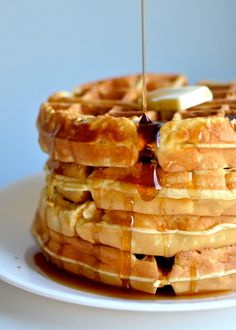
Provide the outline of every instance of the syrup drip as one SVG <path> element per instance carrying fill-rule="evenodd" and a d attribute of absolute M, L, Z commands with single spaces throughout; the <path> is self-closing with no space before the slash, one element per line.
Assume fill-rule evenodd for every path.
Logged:
<path fill-rule="evenodd" d="M 163 254 L 167 257 L 169 257 L 170 253 L 170 240 L 169 236 L 163 233 L 161 236 L 162 240 L 163 250 Z"/>
<path fill-rule="evenodd" d="M 159 131 L 163 123 L 161 122 L 155 121 L 151 121 L 151 119 L 146 115 L 148 114 L 143 114 L 139 122 L 138 131 L 138 133 L 144 141 L 146 145 L 152 143 L 152 142 L 156 142 L 158 146 L 159 140 Z"/>
<path fill-rule="evenodd" d="M 139 122 L 139 124 L 145 124 L 143 125 L 148 124 L 152 123 L 152 121 L 148 116 L 148 115 L 144 113 L 141 118 Z"/>
<path fill-rule="evenodd" d="M 71 154 L 73 158 L 73 160 L 77 163 L 79 163 L 79 160 L 75 151 L 74 144 L 72 140 L 73 136 L 72 139 L 69 135 L 68 140 L 71 140 L 69 145 L 70 145 Z"/>
<path fill-rule="evenodd" d="M 141 170 L 140 177 L 141 184 L 137 184 L 136 186 L 138 190 L 140 197 L 145 201 L 149 201 L 155 198 L 157 194 L 157 193 L 161 188 L 160 180 L 159 180 L 157 172 L 157 168 L 156 164 L 146 164 L 141 166 Z"/>
<path fill-rule="evenodd" d="M 122 243 L 121 259 L 120 274 L 120 278 L 122 282 L 122 287 L 126 288 L 130 288 L 130 281 L 129 279 L 131 271 L 131 257 L 132 233 L 132 229 L 134 222 L 133 204 L 134 204 L 133 200 L 131 198 L 127 197 L 125 201 L 125 208 L 130 211 L 127 215 L 127 217 L 122 218 L 121 225 L 124 227 L 122 233 L 122 240 L 121 245 Z"/>
<path fill-rule="evenodd" d="M 55 158 L 55 147 L 56 139 L 59 133 L 62 128 L 62 126 L 59 122 L 57 126 L 56 126 L 52 132 L 50 132 L 49 137 L 49 154 L 51 159 L 54 160 Z"/>
<path fill-rule="evenodd" d="M 96 224 L 93 228 L 92 236 L 96 245 L 96 260 L 94 266 L 94 267 L 97 271 L 95 272 L 95 276 L 94 280 L 99 282 L 100 280 L 100 275 L 99 270 L 101 257 L 100 259 L 100 244 L 96 244 L 100 241 L 99 240 L 101 228 L 99 224 L 100 223 L 96 223 Z"/>
<path fill-rule="evenodd" d="M 159 131 L 163 123 L 157 122 L 152 122 L 150 118 L 144 113 L 139 121 L 138 132 L 142 138 L 145 142 L 146 147 L 140 152 L 140 156 L 139 160 L 143 163 L 153 163 L 153 154 L 152 148 L 148 145 L 155 141 L 158 146 L 159 142 Z M 144 200 L 151 200 L 156 197 L 157 191 L 161 190 L 160 178 L 159 180 L 157 169 L 159 165 L 156 159 L 154 164 L 150 164 L 150 167 L 147 171 L 147 167 L 143 166 L 142 167 L 141 179 L 151 177 L 152 182 L 151 187 L 147 185 L 139 185 L 137 186 L 140 196 Z"/>
<path fill-rule="evenodd" d="M 198 267 L 196 262 L 193 260 L 190 266 L 190 293 L 192 294 L 197 293 L 196 280 L 198 271 Z"/>
<path fill-rule="evenodd" d="M 64 240 L 64 235 L 60 235 L 60 242 L 59 247 L 57 251 L 57 255 L 62 256 L 63 256 L 64 248 L 65 241 Z M 59 212 L 60 212 L 58 208 L 57 215 L 57 219 L 59 226 L 59 232 L 62 233 L 63 231 L 63 225 L 61 221 L 58 220 L 60 219 Z M 62 260 L 58 259 L 59 266 L 62 270 L 64 268 L 63 265 L 63 264 Z"/>
<path fill-rule="evenodd" d="M 146 147 L 140 152 L 139 157 L 139 158 L 138 162 L 143 163 L 150 163 L 152 162 L 154 158 L 154 154 L 152 148 L 148 147 Z"/>
<path fill-rule="evenodd" d="M 159 131 L 161 127 L 163 124 L 164 123 L 159 123 L 160 126 L 159 127 L 155 137 L 156 143 L 157 148 L 159 149 L 160 145 L 160 132 Z"/>

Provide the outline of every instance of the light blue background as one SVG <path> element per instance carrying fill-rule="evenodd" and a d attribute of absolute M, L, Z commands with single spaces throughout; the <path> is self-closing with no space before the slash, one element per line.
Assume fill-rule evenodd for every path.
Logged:
<path fill-rule="evenodd" d="M 140 0 L 31 0 L 0 0 L 0 116 L 1 120 L 0 143 L 0 186 L 4 185 L 19 178 L 41 171 L 46 156 L 41 152 L 37 143 L 37 133 L 34 126 L 40 103 L 53 91 L 72 88 L 76 84 L 103 77 L 138 72 L 141 68 Z M 157 72 L 185 72 L 192 82 L 204 78 L 226 80 L 236 78 L 236 0 L 147 0 L 147 70 Z"/>

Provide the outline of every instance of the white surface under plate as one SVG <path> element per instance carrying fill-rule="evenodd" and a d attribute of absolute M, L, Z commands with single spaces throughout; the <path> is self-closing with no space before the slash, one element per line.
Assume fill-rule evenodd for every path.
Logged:
<path fill-rule="evenodd" d="M 89 306 L 121 310 L 167 312 L 182 311 L 206 310 L 210 309 L 236 306 L 236 293 L 227 293 L 219 295 L 205 296 L 197 298 L 172 299 L 165 298 L 154 300 L 150 298 L 143 300 L 118 298 L 105 296 L 100 294 L 86 292 L 59 283 L 52 280 L 40 271 L 34 263 L 34 256 L 38 249 L 32 236 L 30 231 L 32 221 L 38 200 L 40 191 L 43 184 L 43 178 L 41 174 L 15 183 L 5 188 L 0 191 L 0 278 L 5 281 L 15 286 L 42 296 L 66 302 Z"/>

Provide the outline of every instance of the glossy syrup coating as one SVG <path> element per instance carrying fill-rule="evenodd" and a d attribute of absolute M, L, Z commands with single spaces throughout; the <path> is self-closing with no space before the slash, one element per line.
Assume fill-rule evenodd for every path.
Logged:
<path fill-rule="evenodd" d="M 234 196 L 235 174 L 233 169 L 235 156 L 235 126 L 234 122 L 235 102 L 232 95 L 212 93 L 224 97 L 180 112 L 172 111 L 154 111 L 150 109 L 144 114 L 141 107 L 142 80 L 139 74 L 131 77 L 124 77 L 100 81 L 81 86 L 71 93 L 55 93 L 42 105 L 38 119 L 39 141 L 41 146 L 49 155 L 47 179 L 33 227 L 35 237 L 45 255 L 60 268 L 94 281 L 155 294 L 158 288 L 171 285 L 176 293 L 181 295 L 235 288 L 236 200 Z M 147 92 L 162 87 L 184 85 L 186 81 L 183 76 L 169 75 L 147 75 Z"/>

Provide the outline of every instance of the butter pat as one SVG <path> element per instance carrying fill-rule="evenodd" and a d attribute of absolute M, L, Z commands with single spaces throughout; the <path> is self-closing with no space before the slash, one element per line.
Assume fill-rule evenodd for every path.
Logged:
<path fill-rule="evenodd" d="M 180 111 L 197 105 L 206 102 L 213 100 L 213 95 L 209 88 L 205 86 L 183 86 L 185 87 L 173 88 L 175 87 L 158 89 L 147 94 L 147 104 L 148 110 L 173 110 Z"/>

